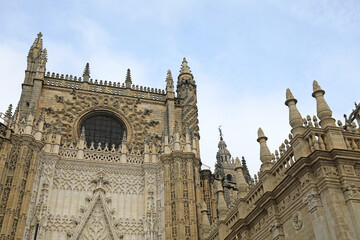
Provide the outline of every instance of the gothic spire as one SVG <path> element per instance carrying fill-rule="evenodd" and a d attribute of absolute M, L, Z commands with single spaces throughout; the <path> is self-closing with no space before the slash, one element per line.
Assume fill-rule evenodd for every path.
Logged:
<path fill-rule="evenodd" d="M 188 63 L 185 57 L 184 57 L 182 62 L 180 71 L 179 71 L 181 76 L 181 74 L 191 74 L 191 71 L 189 65 L 188 67 Z"/>
<path fill-rule="evenodd" d="M 90 68 L 89 63 L 86 63 L 86 64 L 83 74 L 83 80 L 84 82 L 88 82 L 90 77 Z"/>
<path fill-rule="evenodd" d="M 127 69 L 126 80 L 125 79 L 126 88 L 131 88 L 132 82 L 130 69 Z"/>

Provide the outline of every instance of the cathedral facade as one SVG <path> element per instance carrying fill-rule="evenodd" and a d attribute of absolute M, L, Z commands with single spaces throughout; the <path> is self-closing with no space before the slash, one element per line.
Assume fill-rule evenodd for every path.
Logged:
<path fill-rule="evenodd" d="M 245 159 L 232 158 L 220 131 L 220 138 L 214 173 L 201 167 L 196 82 L 184 57 L 175 86 L 171 71 L 167 73 L 165 90 L 134 85 L 128 69 L 124 83 L 99 80 L 90 78 L 90 67 L 87 63 L 81 77 L 46 72 L 47 51 L 43 46 L 42 36 L 40 32 L 29 51 L 20 101 L 13 113 L 11 105 L 2 118 L 0 125 L 0 239 L 121 239 L 138 240 L 173 239 L 180 240 L 205 239 L 209 240 L 238 239 L 360 239 L 360 133 L 354 121 L 360 121 L 358 108 L 343 124 L 332 117 L 332 113 L 324 98 L 325 91 L 314 80 L 313 93 L 317 106 L 317 116 L 303 118 L 296 107 L 297 101 L 288 88 L 285 103 L 289 109 L 289 122 L 292 129 L 288 139 L 272 154 L 266 144 L 267 139 L 261 127 L 258 132 L 261 166 L 259 173 L 252 177 L 247 168 Z"/>

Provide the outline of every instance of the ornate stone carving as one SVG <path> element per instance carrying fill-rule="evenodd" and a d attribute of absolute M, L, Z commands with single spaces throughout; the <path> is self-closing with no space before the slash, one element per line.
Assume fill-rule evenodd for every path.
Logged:
<path fill-rule="evenodd" d="M 293 225 L 296 230 L 300 230 L 301 229 L 303 224 L 302 219 L 302 217 L 300 213 L 295 213 L 293 216 Z"/>
<path fill-rule="evenodd" d="M 353 183 L 347 183 L 342 186 L 342 191 L 343 189 L 344 196 L 346 200 L 351 199 L 360 199 L 360 187 Z"/>
<path fill-rule="evenodd" d="M 88 112 L 96 110 L 109 110 L 121 116 L 129 124 L 128 127 L 131 127 L 132 139 L 131 145 L 142 148 L 143 146 L 145 132 L 152 132 L 149 130 L 160 123 L 151 119 L 152 110 L 144 111 L 138 109 L 141 99 L 129 99 L 125 97 L 85 93 L 87 94 L 80 93 L 76 93 L 76 98 L 67 99 L 66 97 L 56 95 L 55 97 L 58 104 L 62 105 L 62 107 L 57 109 L 50 107 L 46 109 L 46 113 L 52 117 L 49 117 L 56 120 L 60 118 L 63 123 L 62 130 L 63 137 L 67 139 L 73 139 L 75 138 L 74 134 L 77 130 L 73 123 L 81 119 L 79 118 Z"/>
<path fill-rule="evenodd" d="M 354 167 L 351 165 L 343 165 L 342 168 L 343 166 L 343 171 L 345 175 L 355 175 Z"/>
<path fill-rule="evenodd" d="M 308 207 L 308 211 L 310 212 L 314 212 L 316 209 L 318 205 L 318 203 L 317 194 L 315 193 L 309 193 L 309 194 L 305 196 L 303 200 L 304 204 L 306 204 Z"/>

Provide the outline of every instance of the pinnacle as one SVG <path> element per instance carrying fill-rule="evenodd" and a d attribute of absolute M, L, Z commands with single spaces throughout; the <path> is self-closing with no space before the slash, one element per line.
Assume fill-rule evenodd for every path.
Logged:
<path fill-rule="evenodd" d="M 189 65 L 188 67 L 188 63 L 185 57 L 184 56 L 183 61 L 181 65 L 180 74 L 191 74 L 191 71 Z"/>
<path fill-rule="evenodd" d="M 13 108 L 12 104 L 10 104 L 5 114 L 6 117 L 11 118 L 12 116 L 12 108 Z"/>
<path fill-rule="evenodd" d="M 258 138 L 265 137 L 265 135 L 262 129 L 260 127 L 258 130 Z"/>
<path fill-rule="evenodd" d="M 127 69 L 126 80 L 125 81 L 127 89 L 128 88 L 130 88 L 132 83 L 131 74 L 130 69 Z"/>
<path fill-rule="evenodd" d="M 83 77 L 86 76 L 90 77 L 90 68 L 89 63 L 86 63 L 86 65 L 83 73 Z"/>
<path fill-rule="evenodd" d="M 286 90 L 286 100 L 293 99 L 295 99 L 290 89 L 288 87 Z"/>
<path fill-rule="evenodd" d="M 315 91 L 322 90 L 320 86 L 316 80 L 314 80 L 313 83 L 313 91 Z"/>
<path fill-rule="evenodd" d="M 166 81 L 168 84 L 174 81 L 173 80 L 172 74 L 170 70 L 168 70 L 167 73 Z"/>

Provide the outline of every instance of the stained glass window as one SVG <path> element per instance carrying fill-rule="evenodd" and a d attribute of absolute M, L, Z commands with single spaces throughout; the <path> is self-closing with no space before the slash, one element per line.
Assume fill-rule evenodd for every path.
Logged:
<path fill-rule="evenodd" d="M 126 130 L 124 123 L 119 119 L 117 117 L 105 112 L 99 112 L 90 115 L 83 120 L 81 124 L 81 129 L 85 126 L 85 134 L 86 138 L 87 146 L 91 146 L 91 142 L 94 142 L 94 146 L 97 148 L 99 141 L 103 147 L 107 142 L 110 148 L 114 143 L 118 147 L 121 143 L 124 133 Z"/>

